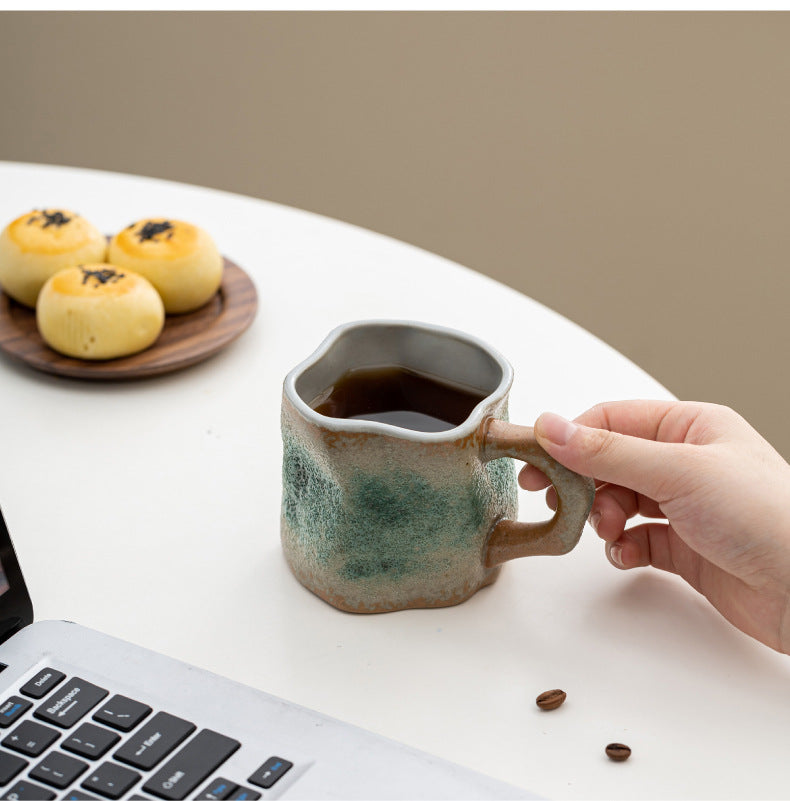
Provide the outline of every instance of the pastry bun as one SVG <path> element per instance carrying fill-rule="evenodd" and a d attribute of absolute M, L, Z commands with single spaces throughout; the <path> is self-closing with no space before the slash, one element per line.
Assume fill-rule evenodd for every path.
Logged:
<path fill-rule="evenodd" d="M 213 240 L 203 229 L 186 222 L 161 218 L 149 218 L 134 223 L 113 237 L 109 245 L 108 260 L 111 264 L 137 272 L 147 278 L 161 295 L 167 313 L 182 313 L 191 311 L 205 305 L 217 291 L 222 280 L 223 260 Z"/>
<path fill-rule="evenodd" d="M 35 307 L 37 297 L 44 283 L 53 275 L 62 269 L 82 263 L 104 262 L 107 245 L 105 236 L 93 225 L 80 215 L 65 210 L 43 209 L 24 214 L 7 225 L 0 235 L 0 286 L 8 295 L 26 306 Z"/>
<path fill-rule="evenodd" d="M 152 345 L 161 333 L 164 323 L 164 310 L 161 298 L 149 281 L 132 271 L 115 269 L 111 265 L 98 263 L 68 268 L 51 277 L 40 292 L 36 309 L 37 325 L 42 338 L 53 349 L 64 355 L 88 360 L 109 359 L 136 353 Z"/>

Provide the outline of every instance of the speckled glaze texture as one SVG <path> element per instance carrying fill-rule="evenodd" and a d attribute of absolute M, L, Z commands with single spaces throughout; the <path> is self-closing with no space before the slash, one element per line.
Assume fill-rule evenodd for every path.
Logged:
<path fill-rule="evenodd" d="M 480 459 L 478 433 L 452 442 L 417 442 L 385 434 L 325 431 L 304 419 L 285 396 L 282 409 L 283 461 L 282 543 L 288 563 L 299 580 L 317 595 L 342 610 L 357 612 L 382 612 L 408 608 L 444 606 L 459 603 L 496 578 L 500 567 L 484 567 L 483 551 L 492 523 L 503 517 L 515 517 L 517 506 L 515 471 L 512 459 L 498 459 L 484 464 Z M 490 414 L 505 416 L 504 402 Z"/>

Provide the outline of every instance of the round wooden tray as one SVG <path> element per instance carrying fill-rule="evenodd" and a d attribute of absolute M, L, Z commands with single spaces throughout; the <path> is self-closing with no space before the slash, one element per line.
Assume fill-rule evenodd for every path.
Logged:
<path fill-rule="evenodd" d="M 60 355 L 44 343 L 38 331 L 34 310 L 24 307 L 0 291 L 0 349 L 9 356 L 38 370 L 56 375 L 95 380 L 127 380 L 168 373 L 201 362 L 224 348 L 244 332 L 252 322 L 257 310 L 257 294 L 252 279 L 237 265 L 224 258 L 223 280 L 218 291 L 208 304 L 191 313 L 166 316 L 164 328 L 157 342 L 145 351 L 127 357 L 98 361 L 81 360 Z"/>

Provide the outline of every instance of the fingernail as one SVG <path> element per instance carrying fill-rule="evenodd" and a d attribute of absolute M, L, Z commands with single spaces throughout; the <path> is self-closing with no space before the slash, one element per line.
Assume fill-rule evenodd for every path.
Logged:
<path fill-rule="evenodd" d="M 548 412 L 541 415 L 536 422 L 536 427 L 542 436 L 558 446 L 564 446 L 576 431 L 578 427 L 573 423 L 554 413 Z"/>
<path fill-rule="evenodd" d="M 597 533 L 598 530 L 598 526 L 600 522 L 601 518 L 601 512 L 595 511 L 590 514 L 589 519 L 590 524 Z"/>
<path fill-rule="evenodd" d="M 615 565 L 620 568 L 624 568 L 624 564 L 622 558 L 622 545 L 615 544 L 610 546 L 609 551 L 609 557 L 611 562 Z"/>

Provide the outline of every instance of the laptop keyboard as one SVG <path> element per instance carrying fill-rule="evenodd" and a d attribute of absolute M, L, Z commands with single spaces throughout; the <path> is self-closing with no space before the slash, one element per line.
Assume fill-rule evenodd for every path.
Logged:
<path fill-rule="evenodd" d="M 174 801 L 178 799 L 261 799 L 262 793 L 247 784 L 269 790 L 294 764 L 278 756 L 268 757 L 246 781 L 217 777 L 204 784 L 242 745 L 239 741 L 158 709 L 131 698 L 111 692 L 80 678 L 46 667 L 0 704 L 0 784 L 3 799 L 88 799 L 153 798 Z M 24 717 L 32 707 L 32 717 Z"/>

